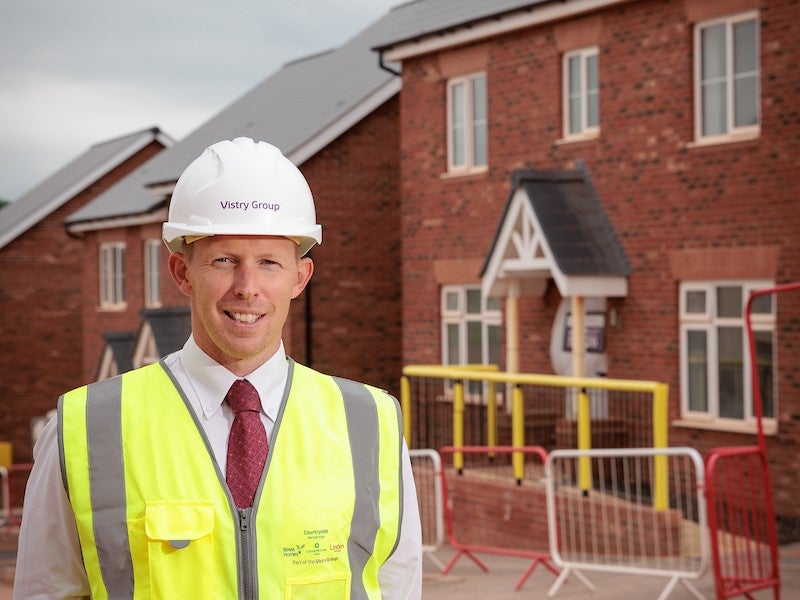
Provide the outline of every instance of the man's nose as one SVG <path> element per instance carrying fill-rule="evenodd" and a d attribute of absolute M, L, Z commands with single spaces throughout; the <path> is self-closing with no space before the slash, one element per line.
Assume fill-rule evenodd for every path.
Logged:
<path fill-rule="evenodd" d="M 234 285 L 234 292 L 236 296 L 245 299 L 249 299 L 258 294 L 257 289 L 258 274 L 256 266 L 245 263 L 240 263 L 235 270 Z"/>

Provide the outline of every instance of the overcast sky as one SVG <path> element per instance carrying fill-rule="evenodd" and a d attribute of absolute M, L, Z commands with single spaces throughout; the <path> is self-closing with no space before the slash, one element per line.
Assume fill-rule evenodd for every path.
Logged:
<path fill-rule="evenodd" d="M 404 0 L 124 0 L 0 0 L 0 199 L 14 200 L 96 143 L 155 125 L 178 141 L 290 60 L 341 45 Z"/>

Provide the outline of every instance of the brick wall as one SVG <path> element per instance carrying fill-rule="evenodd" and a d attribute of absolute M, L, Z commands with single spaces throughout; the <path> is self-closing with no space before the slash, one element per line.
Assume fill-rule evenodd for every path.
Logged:
<path fill-rule="evenodd" d="M 398 394 L 400 370 L 400 287 L 399 174 L 398 102 L 396 98 L 389 101 L 301 166 L 314 195 L 318 221 L 323 226 L 323 243 L 310 251 L 316 265 L 310 289 L 303 294 L 302 301 L 309 303 L 312 322 L 310 361 L 302 338 L 305 334 L 304 315 L 295 313 L 291 338 L 292 344 L 300 343 L 307 353 L 295 352 L 298 359 L 324 372 L 363 381 Z"/>
<path fill-rule="evenodd" d="M 799 91 L 794 65 L 800 56 L 800 38 L 790 32 L 800 16 L 790 0 L 766 0 L 758 3 L 761 25 L 761 133 L 755 140 L 701 147 L 694 145 L 693 26 L 689 16 L 708 16 L 694 0 L 647 0 L 600 10 L 578 24 L 549 24 L 493 38 L 475 47 L 422 56 L 404 61 L 401 98 L 403 279 L 403 363 L 438 363 L 440 359 L 439 286 L 433 266 L 439 260 L 481 260 L 485 257 L 509 194 L 512 171 L 521 168 L 546 169 L 572 168 L 577 160 L 584 161 L 632 266 L 628 297 L 610 302 L 619 314 L 619 325 L 608 329 L 609 377 L 661 380 L 670 385 L 670 417 L 679 417 L 678 284 L 688 273 L 673 268 L 682 253 L 697 252 L 689 262 L 709 264 L 708 278 L 714 273 L 743 278 L 767 271 L 776 282 L 800 280 L 800 246 L 796 232 L 800 223 L 797 194 L 800 145 Z M 785 514 L 800 517 L 791 482 L 800 466 L 797 381 L 800 376 L 800 304 L 797 298 L 781 298 L 778 305 L 779 433 L 769 440 L 778 506 Z M 486 66 L 489 106 L 488 145 L 489 166 L 487 173 L 465 177 L 446 176 L 446 81 L 460 64 L 471 70 L 479 53 Z M 573 143 L 561 142 L 561 54 L 572 43 L 599 47 L 601 135 L 595 140 Z M 533 372 L 550 372 L 549 343 L 552 319 L 560 297 L 552 284 L 543 298 L 524 298 L 520 303 L 521 369 Z M 755 442 L 754 436 L 706 430 L 672 428 L 671 443 L 702 447 Z M 721 249 L 739 249 L 738 259 L 723 266 L 716 253 Z M 741 2 L 736 7 L 756 8 L 755 3 Z M 761 260 L 766 256 L 776 257 L 772 265 Z"/>
<path fill-rule="evenodd" d="M 83 383 L 82 313 L 83 242 L 67 236 L 63 225 L 64 219 L 98 195 L 161 149 L 161 143 L 153 142 L 126 161 L 100 178 L 0 250 L 0 330 L 3 334 L 0 362 L 0 401 L 3 407 L 0 411 L 0 440 L 13 442 L 15 463 L 31 461 L 31 419 L 43 415 L 55 406 L 60 394 Z"/>

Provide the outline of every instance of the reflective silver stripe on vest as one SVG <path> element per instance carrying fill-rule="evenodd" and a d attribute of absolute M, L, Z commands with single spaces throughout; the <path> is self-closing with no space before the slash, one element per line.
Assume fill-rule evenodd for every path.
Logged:
<path fill-rule="evenodd" d="M 373 553 L 375 541 L 380 524 L 379 507 L 380 494 L 379 469 L 379 433 L 378 416 L 374 398 L 364 385 L 345 379 L 333 377 L 342 392 L 348 429 L 355 481 L 357 482 L 355 488 L 354 517 L 351 524 L 351 533 L 348 542 L 348 551 L 352 577 L 350 599 L 368 599 L 363 580 L 363 573 L 367 562 Z"/>
<path fill-rule="evenodd" d="M 87 439 L 90 491 L 94 533 L 100 568 L 109 598 L 116 600 L 133 598 L 134 581 L 132 560 L 127 532 L 125 478 L 122 449 L 121 413 L 122 377 L 115 377 L 88 386 L 86 409 Z"/>

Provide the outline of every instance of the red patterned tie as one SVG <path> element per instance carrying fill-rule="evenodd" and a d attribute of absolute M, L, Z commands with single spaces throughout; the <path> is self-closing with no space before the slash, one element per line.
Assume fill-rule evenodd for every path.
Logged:
<path fill-rule="evenodd" d="M 255 495 L 264 467 L 268 451 L 268 443 L 265 430 L 260 418 L 260 400 L 257 390 L 247 380 L 238 380 L 230 387 L 225 399 L 235 414 L 229 437 L 227 457 L 226 480 L 237 507 L 244 508 L 252 506 Z"/>

